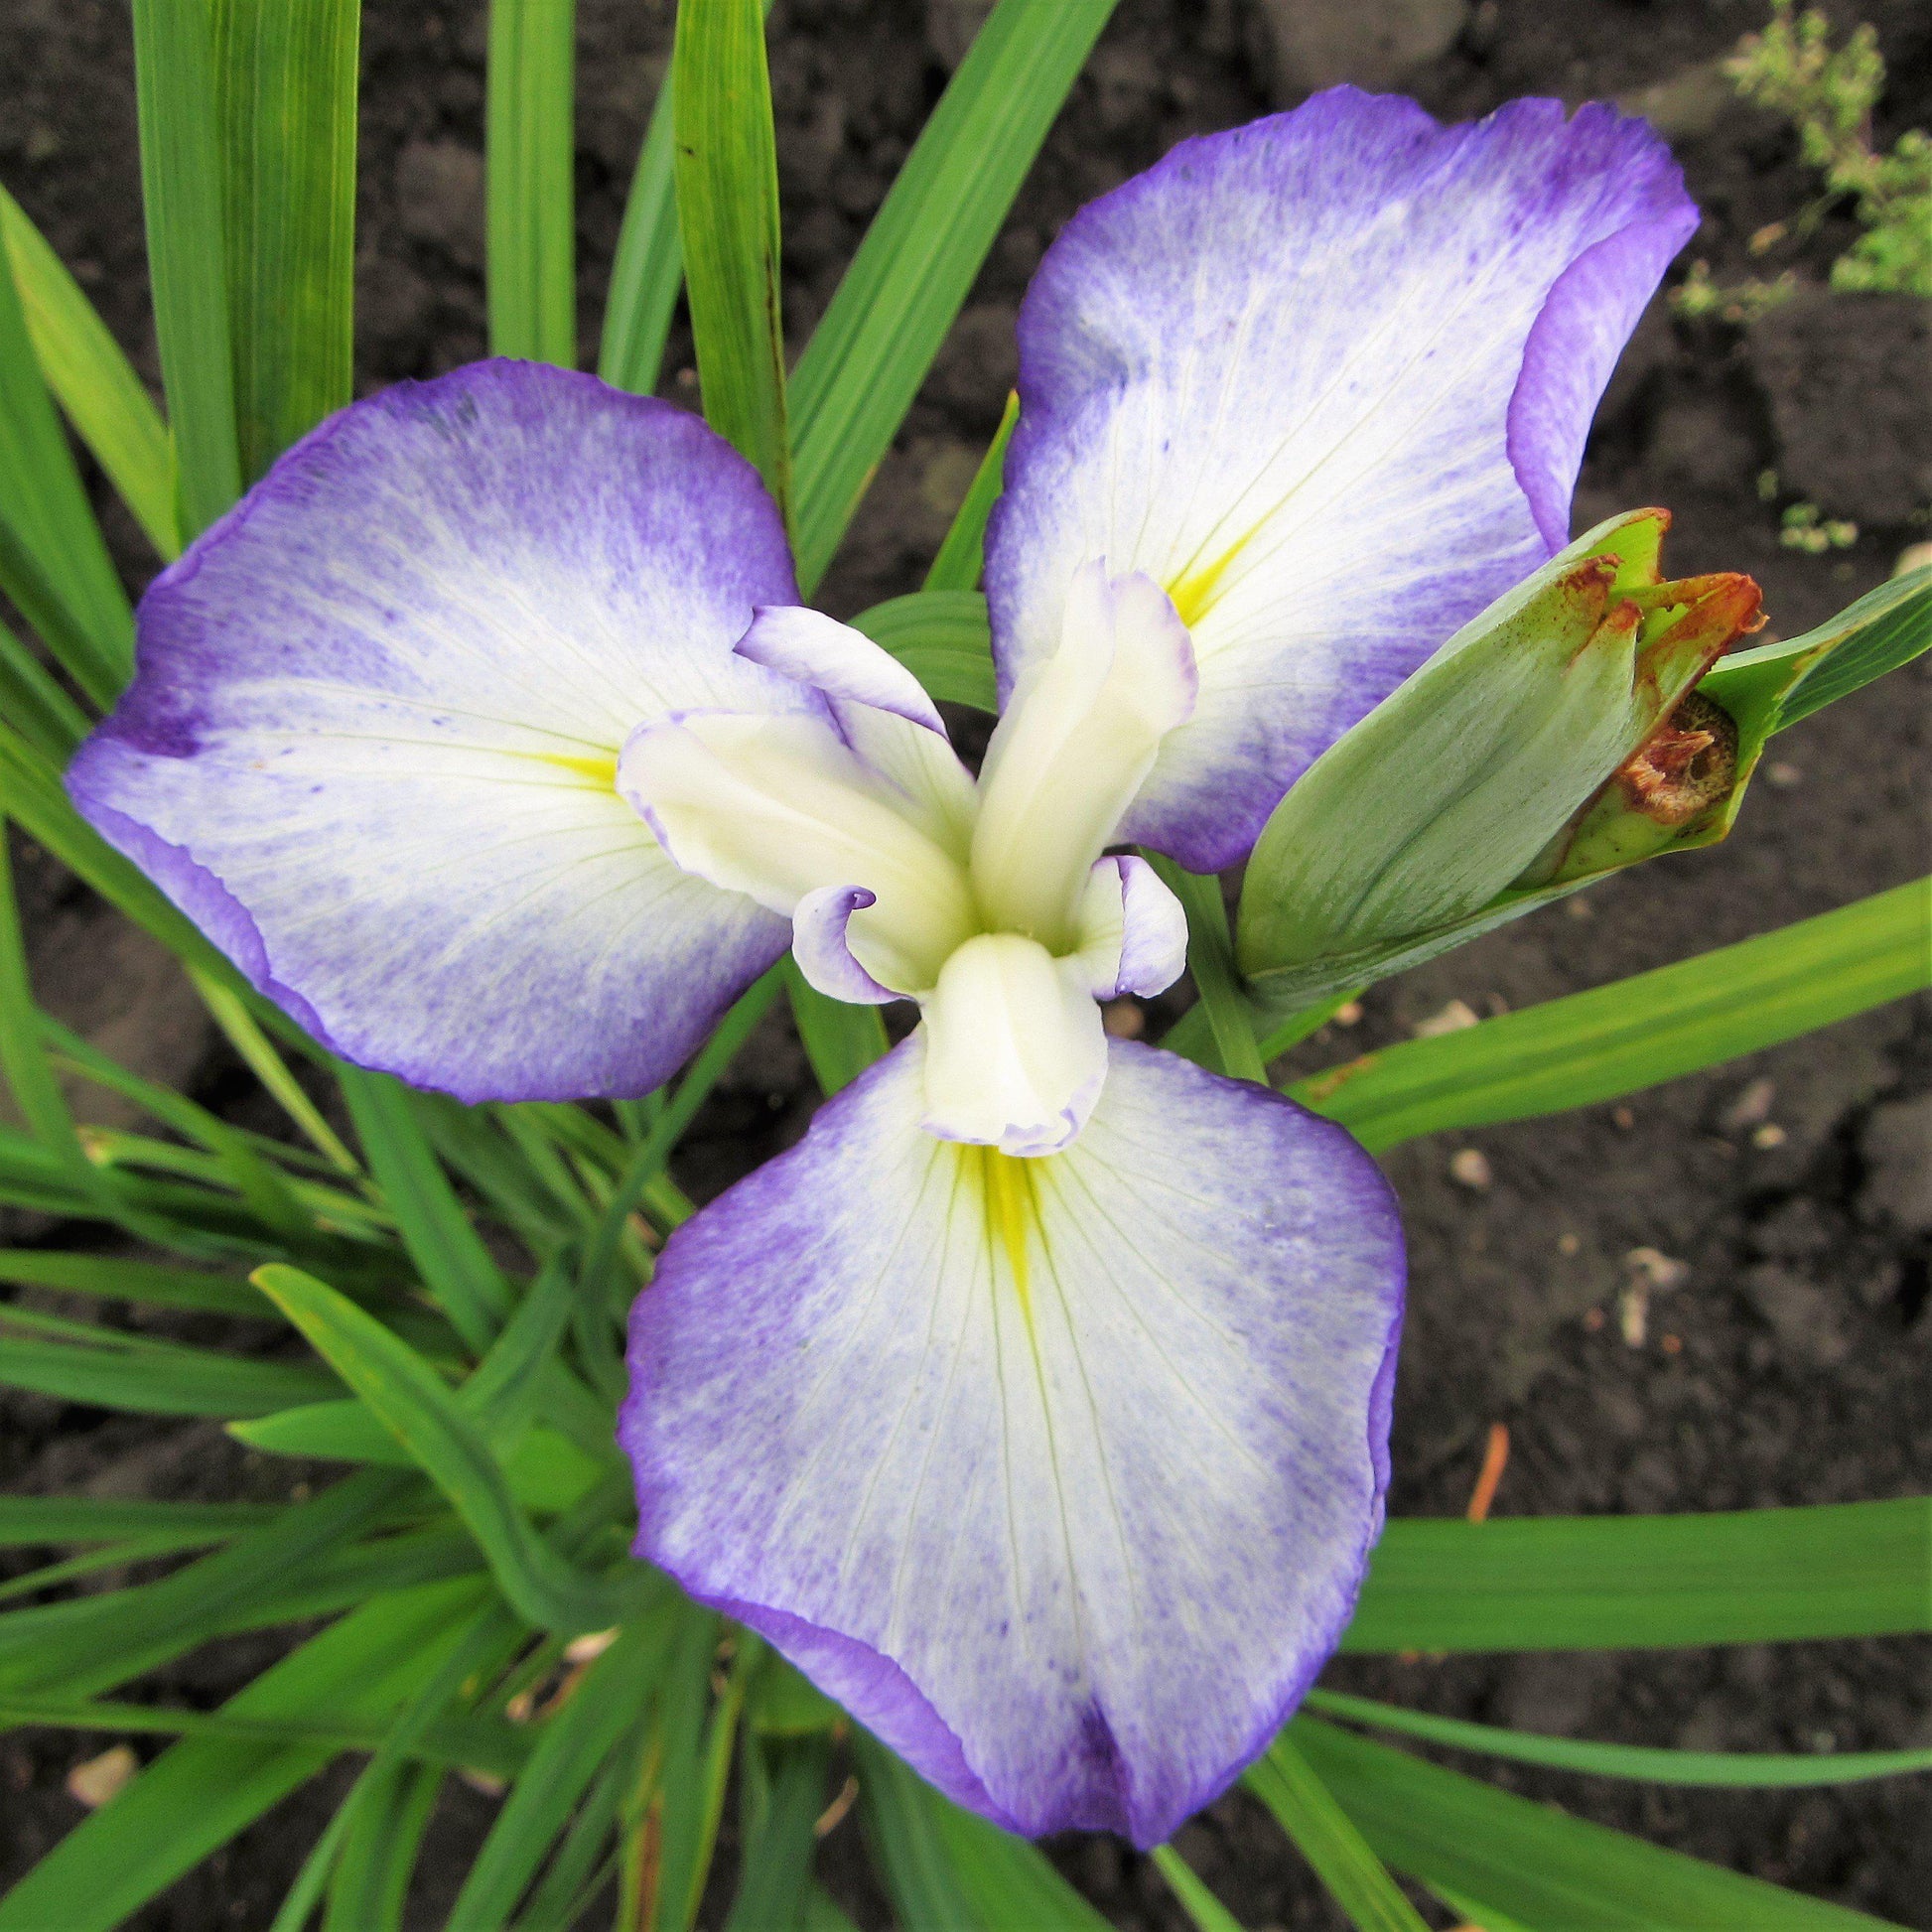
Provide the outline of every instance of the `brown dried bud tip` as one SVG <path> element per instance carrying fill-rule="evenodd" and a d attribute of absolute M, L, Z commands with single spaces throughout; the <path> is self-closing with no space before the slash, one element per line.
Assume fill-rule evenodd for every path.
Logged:
<path fill-rule="evenodd" d="M 1728 794 L 1736 770 L 1738 734 L 1735 722 L 1718 703 L 1694 690 L 1686 694 L 1652 738 L 1617 773 L 1617 782 L 1631 808 L 1667 828 L 1683 825 Z"/>

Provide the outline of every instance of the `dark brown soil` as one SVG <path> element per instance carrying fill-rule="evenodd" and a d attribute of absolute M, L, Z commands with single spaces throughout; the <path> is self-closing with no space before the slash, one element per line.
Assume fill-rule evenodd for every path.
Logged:
<path fill-rule="evenodd" d="M 1507 1423 L 1514 1448 L 1496 1507 L 1506 1513 L 1691 1510 L 1891 1496 L 1925 1490 L 1932 1434 L 1931 1201 L 1922 1175 L 1932 1132 L 1932 1013 L 1912 1002 L 1615 1107 L 1409 1147 L 1390 1157 L 1412 1238 L 1413 1294 L 1396 1412 L 1396 1511 L 1459 1513 L 1491 1422 Z M 1645 501 L 1676 510 L 1675 565 L 1753 572 L 1778 632 L 1792 635 L 1882 579 L 1902 545 L 1924 538 L 1928 453 L 1925 303 L 1821 296 L 1746 328 L 1648 315 L 1602 408 L 1579 496 L 1578 523 Z M 1296 1055 L 1311 1067 L 1397 1036 L 1455 998 L 1482 1014 L 1592 985 L 1820 911 L 1926 870 L 1924 662 L 1781 738 L 1729 846 L 1642 871 L 1374 991 L 1356 1028 L 1329 1028 Z M 1069 212 L 1192 132 L 1234 124 L 1272 106 L 1257 0 L 1123 0 L 827 584 L 839 614 L 913 587 L 976 461 L 1013 373 L 1013 312 L 1040 250 Z M 1815 284 L 1853 231 L 1840 211 L 1760 259 L 1745 244 L 1816 192 L 1786 131 L 1731 102 L 1704 66 L 1763 17 L 1756 0 L 1480 0 L 1452 45 L 1405 82 L 1437 113 L 1466 117 L 1520 92 L 1645 96 L 1665 119 L 1708 219 L 1691 247 L 1722 283 L 1788 267 Z M 1530 1729 L 1706 1748 L 1815 1750 L 1932 1743 L 1926 1641 L 1334 1666 L 1332 1684 Z M 482 354 L 482 0 L 367 0 L 357 362 L 364 388 Z M 771 46 L 785 204 L 786 322 L 802 342 L 938 90 L 971 0 L 777 0 Z M 122 0 L 0 0 L 0 173 L 69 261 L 151 381 L 128 23 Z M 1932 1863 L 1922 1779 L 1790 1794 L 1669 1791 L 1499 1770 L 1500 1782 L 1693 1853 L 1913 1925 L 1926 1925 Z M 22 861 L 44 997 L 122 1056 L 227 1106 L 245 1089 L 167 968 L 28 851 Z M 0 1391 L 0 1479 L 19 1490 L 181 1495 L 271 1492 L 288 1481 L 207 1428 L 162 1427 Z M 635 147 L 668 48 L 669 0 L 580 0 L 580 307 L 588 361 Z M 1246 1925 L 1331 1927 L 1343 1923 L 1256 1807 L 1236 1795 L 1183 1830 L 1179 1845 Z M 325 1816 L 333 1788 L 301 1794 L 137 1918 L 141 1927 L 262 1926 Z M 683 1177 L 706 1195 L 797 1132 L 808 1102 L 797 1046 L 775 1028 L 760 1036 L 688 1145 Z M 62 1780 L 99 1741 L 18 1730 L 0 1740 L 0 1881 L 16 1874 L 79 1816 Z M 1100 1838 L 1055 1846 L 1061 1864 L 1122 1927 L 1179 1927 L 1180 1913 L 1148 1863 Z M 1932 122 L 1932 15 L 1919 0 L 1869 0 L 1894 78 L 1879 133 Z M 455 1785 L 436 1826 L 411 1923 L 439 1924 L 488 1804 Z M 1853 547 L 1818 558 L 1779 547 L 1780 505 L 1800 496 L 1863 523 Z M 1623 1339 L 1616 1301 L 1640 1247 L 1688 1264 L 1681 1284 L 1654 1297 L 1642 1344 Z M 171 1695 L 211 1700 L 268 1659 L 265 1646 L 235 1645 L 168 1673 Z M 856 1916 L 881 1923 L 849 1825 L 827 1842 L 827 1863 Z M 99 492 L 131 588 L 153 568 L 128 517 Z M 1457 1185 L 1449 1163 L 1464 1147 L 1487 1157 L 1488 1186 Z M 666 394 L 695 398 L 681 330 L 668 359 Z"/>

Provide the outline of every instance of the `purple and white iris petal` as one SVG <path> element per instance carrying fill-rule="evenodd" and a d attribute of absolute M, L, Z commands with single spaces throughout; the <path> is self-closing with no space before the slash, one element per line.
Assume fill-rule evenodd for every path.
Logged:
<path fill-rule="evenodd" d="M 1015 1830 L 1113 1829 L 1148 1847 L 1217 1794 L 1272 1735 L 1339 1639 L 1382 1519 L 1389 1402 L 1404 1273 L 1396 1207 L 1375 1166 L 1344 1134 L 1271 1093 L 1123 1042 L 1084 1135 L 1056 1158 L 1022 1162 L 919 1134 L 924 1048 L 916 1035 L 825 1107 L 800 1145 L 741 1182 L 673 1235 L 631 1319 L 632 1388 L 621 1430 L 638 1476 L 641 1554 L 757 1629 L 952 1797 Z"/>
<path fill-rule="evenodd" d="M 1119 836 L 1153 844 L 1196 871 L 1220 870 L 1246 853 L 1290 782 L 1469 617 L 1559 548 L 1587 421 L 1620 345 L 1697 216 L 1666 147 L 1644 124 L 1592 105 L 1569 119 L 1557 100 L 1516 101 L 1478 124 L 1443 128 L 1412 102 L 1339 88 L 1252 126 L 1183 143 L 1154 168 L 1078 213 L 1048 251 L 1020 315 L 1020 419 L 988 537 L 987 585 L 1003 694 L 1054 645 L 1078 567 L 1097 556 L 1161 583 L 1192 635 L 1201 688 L 1192 721 L 1173 732 Z"/>
<path fill-rule="evenodd" d="M 1088 989 L 1097 1000 L 1111 1000 L 1127 993 L 1151 998 L 1170 987 L 1185 969 L 1188 938 L 1184 908 L 1148 863 L 1135 855 L 1102 858 L 1094 866 L 1081 903 L 1079 955 L 1088 975 Z"/>
<path fill-rule="evenodd" d="M 689 704 L 818 710 L 809 692 L 732 653 L 756 606 L 796 595 L 780 519 L 751 468 L 691 415 L 553 368 L 497 360 L 396 388 L 345 410 L 292 450 L 253 492 L 157 580 L 140 606 L 137 679 L 73 763 L 68 783 L 84 817 L 153 876 L 264 991 L 345 1056 L 472 1099 L 637 1094 L 659 1084 L 702 1039 L 726 1004 L 784 949 L 784 922 L 674 869 L 613 783 L 619 748 L 638 720 Z"/>

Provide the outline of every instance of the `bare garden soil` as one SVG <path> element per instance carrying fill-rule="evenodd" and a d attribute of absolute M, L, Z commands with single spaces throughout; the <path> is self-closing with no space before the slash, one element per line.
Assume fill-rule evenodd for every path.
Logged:
<path fill-rule="evenodd" d="M 1395 1416 L 1395 1513 L 1455 1514 L 1465 1508 L 1490 1424 L 1510 1431 L 1498 1513 L 1687 1511 L 1907 1495 L 1932 1479 L 1932 1009 L 1906 1002 L 1715 1073 L 1564 1117 L 1411 1145 L 1387 1160 L 1405 1205 L 1414 1275 Z M 1883 579 L 1932 494 L 1926 303 L 1814 293 L 1750 325 L 1648 314 L 1602 407 L 1579 493 L 1578 526 L 1642 502 L 1672 506 L 1678 571 L 1742 568 L 1759 578 L 1775 633 L 1794 635 Z M 1929 659 L 1782 737 L 1728 846 L 1637 872 L 1371 992 L 1356 1026 L 1327 1028 L 1294 1056 L 1310 1068 L 1402 1036 L 1455 1000 L 1481 1015 L 1592 986 L 1833 907 L 1925 871 Z M 1123 0 L 868 501 L 824 597 L 840 616 L 917 586 L 1012 381 L 1014 309 L 1042 248 L 1070 212 L 1187 136 L 1294 102 L 1302 83 L 1271 52 L 1264 0 Z M 1841 211 L 1753 258 L 1748 238 L 1800 213 L 1817 190 L 1780 125 L 1734 103 L 1709 64 L 1763 18 L 1756 0 L 1510 0 L 1391 9 L 1304 0 L 1299 13 L 1338 32 L 1382 12 L 1449 23 L 1402 84 L 1442 116 L 1470 117 L 1522 92 L 1642 98 L 1671 136 L 1707 217 L 1691 247 L 1721 284 L 1789 268 L 1814 288 L 1855 231 Z M 1895 1641 L 1648 1653 L 1337 1662 L 1327 1684 L 1530 1729 L 1706 1749 L 1823 1750 L 1932 1744 L 1932 1641 Z M 365 389 L 482 355 L 483 0 L 365 0 L 357 373 Z M 802 343 L 943 82 L 976 11 L 969 0 L 776 0 L 771 53 L 785 207 L 786 324 Z M 0 170 L 157 388 L 139 210 L 130 34 L 124 0 L 0 0 Z M 1498 1767 L 1498 1782 L 1703 1857 L 1917 1927 L 1932 1924 L 1932 1845 L 1923 1779 L 1791 1793 L 1667 1791 Z M 247 1082 L 168 961 L 29 848 L 19 854 L 43 999 L 119 1058 L 252 1122 Z M 246 1454 L 209 1425 L 167 1425 L 0 1391 L 0 1483 L 18 1493 L 275 1496 L 312 1471 Z M 635 148 L 669 48 L 670 0 L 580 0 L 579 302 L 588 362 Z M 295 1797 L 136 1918 L 141 1928 L 262 1927 L 341 1789 L 341 1774 Z M 812 1103 L 796 1040 L 774 1023 L 757 1037 L 687 1143 L 679 1174 L 702 1199 L 797 1135 Z M 1247 1926 L 1339 1927 L 1342 1921 L 1255 1804 L 1233 1794 L 1182 1831 L 1179 1847 Z M 64 1779 L 106 1740 L 21 1730 L 0 1736 L 0 1883 L 13 1878 L 82 1815 Z M 1054 1845 L 1061 1866 L 1123 1928 L 1184 1923 L 1152 1866 L 1109 1839 Z M 1893 76 L 1878 133 L 1932 124 L 1932 11 L 1919 0 L 1868 0 Z M 453 1781 L 431 1836 L 410 1922 L 438 1925 L 492 1807 Z M 210 1704 L 273 1658 L 276 1642 L 248 1639 L 204 1652 L 151 1680 L 170 1699 Z M 862 1925 L 888 1922 L 849 1822 L 825 1844 L 827 1877 Z M 1818 557 L 1780 547 L 1780 506 L 1800 498 L 1861 526 L 1853 546 Z M 1643 1271 L 1640 1248 L 1672 1260 L 1637 1341 L 1619 1297 Z M 104 488 L 96 492 L 132 590 L 155 563 Z M 665 394 L 696 403 L 682 330 L 667 360 Z M 169 1318 L 169 1331 L 216 1340 L 221 1324 Z M 44 1223 L 6 1238 L 83 1239 Z"/>

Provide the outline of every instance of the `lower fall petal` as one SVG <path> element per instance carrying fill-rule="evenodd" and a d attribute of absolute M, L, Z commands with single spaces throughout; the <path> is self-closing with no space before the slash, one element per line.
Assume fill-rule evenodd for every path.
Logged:
<path fill-rule="evenodd" d="M 1065 1155 L 1022 1163 L 922 1135 L 923 1042 L 915 1035 L 825 1107 L 801 1145 L 755 1173 L 673 1235 L 634 1313 L 622 1440 L 637 1469 L 640 1553 L 764 1635 L 949 1795 L 1014 1830 L 1112 1829 L 1150 1847 L 1220 1792 L 1284 1721 L 1339 1638 L 1382 1519 L 1389 1404 L 1404 1274 L 1397 1212 L 1377 1169 L 1346 1136 L 1280 1097 L 1121 1041 L 1088 1129 Z"/>

